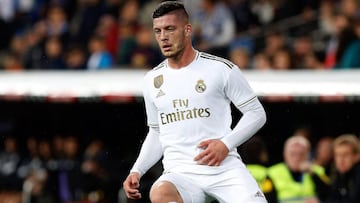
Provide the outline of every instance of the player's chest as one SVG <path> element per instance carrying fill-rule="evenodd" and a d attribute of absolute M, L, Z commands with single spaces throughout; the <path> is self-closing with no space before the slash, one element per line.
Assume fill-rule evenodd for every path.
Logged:
<path fill-rule="evenodd" d="M 202 103 L 206 102 L 213 97 L 217 97 L 222 94 L 223 90 L 223 83 L 220 78 L 215 76 L 211 74 L 205 74 L 193 73 L 185 75 L 179 74 L 180 75 L 165 74 L 160 74 L 154 77 L 152 90 L 151 90 L 155 105 L 160 108 L 170 106 L 175 107 L 186 107 L 191 106 L 196 103 Z"/>

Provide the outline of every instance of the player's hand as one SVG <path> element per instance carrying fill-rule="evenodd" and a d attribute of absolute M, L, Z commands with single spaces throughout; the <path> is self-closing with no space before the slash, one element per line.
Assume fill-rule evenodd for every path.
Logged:
<path fill-rule="evenodd" d="M 219 140 L 214 139 L 210 140 L 206 140 L 201 142 L 198 146 L 200 148 L 204 150 L 193 159 L 196 161 L 200 164 L 202 165 L 215 166 L 219 166 L 223 160 L 228 156 L 229 151 L 225 144 L 221 141 Z"/>
<path fill-rule="evenodd" d="M 133 172 L 129 174 L 126 179 L 123 183 L 123 188 L 127 197 L 131 199 L 140 199 L 141 197 L 141 192 L 140 194 L 138 187 L 139 189 L 140 174 L 135 172 Z"/>

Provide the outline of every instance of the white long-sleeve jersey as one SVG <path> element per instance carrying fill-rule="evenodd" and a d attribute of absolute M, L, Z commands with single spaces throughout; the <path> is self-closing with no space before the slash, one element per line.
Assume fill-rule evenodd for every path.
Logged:
<path fill-rule="evenodd" d="M 238 67 L 228 60 L 202 52 L 197 52 L 196 58 L 187 66 L 180 69 L 174 69 L 168 66 L 167 59 L 152 70 L 148 72 L 144 78 L 144 96 L 149 132 L 143 144 L 139 155 L 131 171 L 136 171 L 142 175 L 162 157 L 162 161 L 165 172 L 169 171 L 205 174 L 215 174 L 223 170 L 243 165 L 236 148 L 251 137 L 264 125 L 266 118 L 264 109 Z M 218 166 L 199 165 L 193 158 L 202 150 L 197 147 L 200 142 L 209 139 L 221 139 L 229 150 L 228 157 Z M 231 129 L 232 119 L 230 101 L 244 114 L 233 129 Z"/>

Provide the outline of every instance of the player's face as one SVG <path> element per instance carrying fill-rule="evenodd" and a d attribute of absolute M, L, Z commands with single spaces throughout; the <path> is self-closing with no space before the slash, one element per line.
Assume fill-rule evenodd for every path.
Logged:
<path fill-rule="evenodd" d="M 186 27 L 190 25 L 187 24 L 177 16 L 174 14 L 169 14 L 162 16 L 153 20 L 153 28 L 155 35 L 156 40 L 161 50 L 163 55 L 167 58 L 176 58 L 177 56 L 181 55 L 185 48 L 186 39 Z"/>

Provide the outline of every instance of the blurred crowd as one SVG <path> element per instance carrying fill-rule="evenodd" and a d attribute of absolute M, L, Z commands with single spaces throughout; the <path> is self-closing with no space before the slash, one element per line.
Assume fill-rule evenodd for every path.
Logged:
<path fill-rule="evenodd" d="M 116 171 L 115 162 L 111 163 L 111 158 L 102 140 L 94 139 L 87 143 L 80 141 L 74 136 L 63 136 L 57 135 L 50 138 L 42 139 L 31 137 L 27 138 L 25 143 L 20 143 L 20 139 L 16 139 L 15 137 L 7 136 L 3 139 L 0 155 L 0 202 L 3 203 L 66 203 L 75 202 L 83 203 L 98 202 L 114 202 L 114 197 L 116 201 L 116 190 L 119 186 L 120 177 L 114 178 L 114 174 L 121 174 L 121 170 L 114 173 L 109 169 L 112 164 L 112 169 Z"/>
<path fill-rule="evenodd" d="M 328 69 L 360 68 L 360 0 L 183 0 L 190 13 L 193 26 L 194 45 L 197 49 L 228 58 L 242 69 L 257 70 Z M 90 70 L 132 68 L 150 69 L 164 60 L 153 38 L 151 11 L 161 0 L 0 0 L 0 70 L 11 71 L 36 70 Z M 0 202 L 23 203 L 95 203 L 126 202 L 121 195 L 121 181 L 129 168 L 128 164 L 118 166 L 127 160 L 114 160 L 101 140 L 95 139 L 88 142 L 79 141 L 76 136 L 55 136 L 44 139 L 28 137 L 25 144 L 10 136 L 4 137 L 0 153 Z M 258 181 L 270 202 L 343 203 L 360 202 L 359 139 L 354 135 L 340 135 L 336 137 L 325 137 L 314 144 L 305 133 L 300 136 L 296 132 L 284 146 L 284 162 L 269 165 L 267 152 L 262 149 L 267 145 L 256 137 L 248 142 L 239 149 L 248 167 Z M 142 185 L 145 192 L 151 183 L 151 177 Z"/>
<path fill-rule="evenodd" d="M 284 141 L 282 151 L 282 161 L 275 163 L 269 163 L 269 159 L 268 146 L 262 137 L 258 136 L 253 137 L 240 147 L 240 152 L 247 167 L 258 183 L 261 189 L 264 193 L 269 203 L 353 203 L 360 202 L 360 141 L 358 135 L 354 134 L 346 133 L 333 137 L 329 136 L 320 137 L 314 143 L 309 131 L 302 129 L 298 129 Z"/>
<path fill-rule="evenodd" d="M 57 134 L 53 136 L 41 137 L 34 137 L 30 136 L 24 139 L 19 139 L 9 135 L 3 136 L 0 149 L 0 203 L 131 203 L 149 203 L 148 194 L 153 181 L 161 174 L 162 170 L 160 163 L 156 164 L 142 179 L 140 189 L 143 195 L 142 200 L 132 201 L 128 200 L 123 192 L 121 182 L 126 176 L 132 162 L 129 157 L 125 158 L 115 154 L 109 149 L 109 144 L 98 138 L 85 139 L 79 140 L 77 136 Z M 245 164 L 258 183 L 269 203 L 279 203 L 283 202 L 296 203 L 358 203 L 360 199 L 360 140 L 358 135 L 347 133 L 331 136 L 314 137 L 308 128 L 298 128 L 281 142 L 282 152 L 278 161 L 270 161 L 271 157 L 277 155 L 269 152 L 270 147 L 264 136 L 256 135 L 242 145 L 238 149 Z"/>
<path fill-rule="evenodd" d="M 242 69 L 254 69 L 259 70 L 274 69 L 278 70 L 299 69 L 319 69 L 356 68 L 360 67 L 360 60 L 357 56 L 360 52 L 360 4 L 358 0 L 294 0 L 182 0 L 190 13 L 193 29 L 194 46 L 199 50 L 219 55 L 231 59 Z M 83 70 L 133 68 L 150 69 L 163 60 L 162 56 L 153 38 L 151 11 L 161 0 L 0 0 L 0 69 L 7 70 L 29 70 L 33 69 L 48 70 Z"/>

